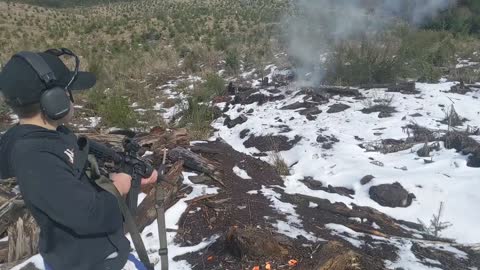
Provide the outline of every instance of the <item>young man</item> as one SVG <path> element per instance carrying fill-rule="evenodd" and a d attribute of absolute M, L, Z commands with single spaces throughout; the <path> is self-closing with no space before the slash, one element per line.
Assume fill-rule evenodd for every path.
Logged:
<path fill-rule="evenodd" d="M 96 81 L 95 76 L 87 72 L 78 72 L 78 58 L 75 72 L 70 71 L 59 57 L 64 54 L 76 56 L 68 50 L 63 49 L 37 53 L 26 52 L 14 55 L 4 67 L 0 75 L 0 89 L 6 102 L 19 118 L 19 123 L 7 131 L 2 137 L 0 143 L 0 175 L 2 179 L 16 177 L 24 201 L 41 229 L 39 247 L 47 269 L 58 270 L 120 270 L 129 259 L 130 245 L 124 234 L 123 218 L 115 196 L 101 189 L 89 180 L 77 155 L 79 150 L 76 137 L 65 125 L 73 117 L 73 97 L 70 90 L 80 90 L 92 88 Z M 109 176 L 120 194 L 124 195 L 128 193 L 131 185 L 131 176 L 120 173 Z M 156 178 L 156 170 L 149 179 L 142 179 L 143 184 L 154 182 Z"/>

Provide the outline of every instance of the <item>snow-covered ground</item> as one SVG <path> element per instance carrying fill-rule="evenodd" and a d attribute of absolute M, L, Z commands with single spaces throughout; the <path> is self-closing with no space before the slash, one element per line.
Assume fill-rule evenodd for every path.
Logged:
<path fill-rule="evenodd" d="M 299 134 L 303 139 L 290 150 L 280 153 L 291 167 L 291 175 L 285 178 L 285 192 L 292 194 L 297 193 L 327 199 L 333 202 L 342 202 L 348 205 L 352 203 L 363 206 L 370 206 L 396 218 L 414 222 L 421 220 L 427 223 L 438 209 L 440 202 L 445 202 L 444 219 L 454 225 L 442 232 L 443 237 L 453 238 L 462 243 L 480 243 L 480 231 L 474 229 L 480 218 L 480 212 L 476 210 L 480 202 L 480 194 L 479 169 L 466 167 L 467 156 L 443 148 L 437 152 L 433 152 L 433 163 L 427 164 L 414 153 L 424 144 L 415 145 L 412 149 L 390 154 L 383 154 L 376 152 L 368 152 L 361 148 L 355 136 L 363 138 L 365 142 L 391 138 L 399 139 L 408 137 L 401 128 L 412 121 L 420 125 L 435 129 L 447 129 L 446 125 L 438 122 L 445 118 L 446 111 L 453 105 L 460 116 L 468 119 L 464 126 L 480 126 L 479 92 L 472 92 L 465 95 L 446 93 L 454 83 L 449 81 L 435 84 L 418 83 L 417 87 L 420 93 L 415 95 L 406 95 L 399 93 L 386 93 L 384 89 L 360 90 L 368 99 L 393 98 L 391 105 L 398 111 L 391 117 L 378 119 L 378 113 L 365 114 L 359 111 L 367 106 L 367 102 L 348 97 L 333 97 L 328 104 L 318 106 L 323 112 L 313 121 L 308 121 L 305 117 L 291 110 L 279 110 L 283 106 L 303 100 L 303 95 L 296 96 L 295 86 L 282 88 L 286 99 L 261 105 L 237 105 L 226 112 L 232 119 L 253 108 L 253 113 L 248 115 L 248 121 L 230 129 L 223 125 L 223 118 L 212 124 L 218 131 L 215 135 L 223 138 L 238 151 L 250 154 L 260 152 L 255 148 L 246 148 L 242 143 L 249 138 L 240 139 L 239 135 L 242 130 L 249 129 L 251 134 L 259 136 L 279 133 L 278 125 L 288 125 L 292 131 L 282 134 L 292 139 Z M 384 207 L 370 199 L 368 191 L 371 185 L 399 182 L 410 192 L 415 194 L 416 198 L 411 206 L 406 208 L 394 208 Z M 308 176 L 321 181 L 324 185 L 341 186 L 355 190 L 353 199 L 319 190 L 315 191 L 308 188 L 300 180 Z M 339 141 L 329 150 L 323 149 L 316 139 L 319 134 L 336 137 Z M 329 107 L 336 103 L 348 104 L 351 108 L 339 113 L 326 113 Z M 370 183 L 362 186 L 359 179 L 368 174 L 376 176 Z M 383 167 L 372 164 L 372 158 L 383 163 Z M 415 117 L 410 116 L 417 113 L 422 115 Z M 244 108 L 239 112 L 238 107 Z M 289 95 L 287 91 L 294 91 Z"/>
<path fill-rule="evenodd" d="M 384 89 L 361 90 L 362 94 L 369 100 L 393 97 L 391 105 L 398 111 L 389 118 L 378 118 L 378 113 L 365 114 L 359 111 L 369 105 L 367 101 L 357 100 L 351 97 L 332 97 L 329 103 L 317 106 L 322 111 L 313 122 L 293 110 L 279 110 L 286 105 L 303 101 L 303 95 L 296 96 L 298 88 L 294 85 L 280 88 L 286 99 L 262 104 L 236 105 L 226 113 L 232 119 L 252 109 L 253 113 L 247 115 L 249 120 L 230 129 L 223 125 L 224 117 L 211 124 L 217 131 L 213 137 L 220 137 L 238 151 L 248 154 L 259 153 L 257 149 L 244 147 L 243 142 L 249 138 L 239 139 L 241 130 L 250 129 L 249 135 L 278 135 L 281 124 L 289 126 L 291 131 L 281 134 L 292 139 L 299 135 L 303 138 L 291 149 L 280 153 L 290 167 L 291 176 L 285 176 L 285 187 L 278 187 L 290 194 L 303 194 L 341 203 L 372 207 L 395 218 L 415 222 L 419 220 L 428 223 L 442 201 L 445 206 L 443 219 L 453 225 L 442 232 L 442 236 L 467 244 L 480 243 L 480 231 L 475 229 L 480 217 L 477 207 L 480 203 L 479 169 L 466 167 L 467 157 L 446 148 L 432 152 L 433 163 L 427 163 L 415 153 L 423 144 L 416 145 L 411 149 L 389 154 L 367 151 L 359 146 L 361 137 L 364 143 L 384 139 L 400 139 L 408 137 L 402 127 L 411 122 L 434 129 L 447 129 L 446 125 L 439 123 L 445 116 L 446 112 L 452 104 L 460 116 L 469 119 L 463 126 L 480 126 L 480 92 L 473 92 L 463 95 L 446 93 L 455 82 L 444 82 L 434 84 L 417 83 L 419 94 L 409 95 L 398 93 L 386 93 Z M 166 215 L 168 234 L 170 269 L 192 269 L 186 261 L 174 261 L 173 257 L 204 249 L 219 236 L 213 235 L 196 246 L 181 246 L 173 241 L 181 215 L 187 208 L 186 201 L 202 195 L 216 193 L 217 189 L 189 182 L 188 173 L 184 173 L 184 183 L 194 188 L 190 194 L 168 209 Z M 271 202 L 270 206 L 286 217 L 272 225 L 281 233 L 293 238 L 302 235 L 312 241 L 325 241 L 302 228 L 302 221 L 292 204 L 280 201 L 281 196 L 269 186 L 261 189 L 249 191 L 248 194 L 262 194 Z M 411 206 L 404 208 L 385 208 L 369 198 L 370 186 L 398 182 L 407 190 L 416 196 Z M 376 241 L 392 243 L 399 248 L 399 261 L 385 261 L 389 269 L 400 267 L 407 269 L 442 269 L 437 261 L 421 261 L 411 252 L 412 240 L 376 237 Z M 300 181 L 306 177 L 311 177 L 327 185 L 346 187 L 356 191 L 352 198 L 318 190 L 311 190 Z M 333 235 L 338 235 L 355 246 L 363 246 L 362 233 L 356 232 L 340 224 L 325 225 Z M 159 247 L 157 225 L 155 221 L 141 233 L 148 249 L 152 251 L 150 257 L 153 262 L 159 262 L 159 257 L 155 252 Z M 173 91 L 179 81 L 173 81 L 158 87 L 170 98 L 185 98 L 184 94 Z M 333 136 L 339 140 L 331 149 L 325 151 L 316 140 L 319 134 L 326 136 Z M 450 246 L 425 242 L 421 243 L 454 253 L 458 257 L 467 256 L 463 252 Z M 350 108 L 338 113 L 327 114 L 328 107 L 337 103 L 347 104 Z M 37 255 L 13 269 L 17 270 L 31 261 L 40 269 L 44 269 L 41 257 Z M 246 171 L 236 166 L 233 171 L 247 182 L 251 178 Z M 175 106 L 163 112 L 164 119 L 170 119 L 181 107 Z M 269 65 L 265 69 L 270 80 L 279 72 L 275 66 Z M 366 185 L 360 185 L 360 179 L 366 175 L 374 175 L 374 179 Z M 255 69 L 242 74 L 242 78 L 255 78 Z M 184 80 L 193 83 L 200 79 L 193 76 Z M 165 109 L 159 102 L 154 109 L 159 110 Z M 258 80 L 254 79 L 250 85 L 259 86 Z M 372 160 L 381 162 L 383 166 L 372 164 Z M 93 127 L 99 119 L 90 119 Z M 269 158 L 265 156 L 264 161 L 270 162 Z M 316 207 L 315 203 L 310 203 L 310 207 Z M 427 267 L 424 263 L 437 266 Z M 130 264 L 125 269 L 133 269 Z M 262 93 L 267 93 L 263 88 Z"/>

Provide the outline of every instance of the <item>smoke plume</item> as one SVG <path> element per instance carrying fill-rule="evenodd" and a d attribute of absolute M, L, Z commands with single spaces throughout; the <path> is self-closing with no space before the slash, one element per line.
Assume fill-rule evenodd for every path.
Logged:
<path fill-rule="evenodd" d="M 405 22 L 413 26 L 420 26 L 435 17 L 440 12 L 455 4 L 456 0 L 297 0 L 293 2 L 294 12 L 284 18 L 282 25 L 285 35 L 285 41 L 288 47 L 288 52 L 292 59 L 296 61 L 295 65 L 299 70 L 298 74 L 315 70 L 315 66 L 322 62 L 325 54 L 329 52 L 333 44 L 353 38 L 369 36 L 384 31 L 397 22 Z M 314 74 L 317 80 L 321 79 L 321 74 Z"/>

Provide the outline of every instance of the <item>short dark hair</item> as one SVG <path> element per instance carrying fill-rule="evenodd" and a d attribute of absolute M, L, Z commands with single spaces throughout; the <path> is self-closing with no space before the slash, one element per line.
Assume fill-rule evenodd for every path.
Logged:
<path fill-rule="evenodd" d="M 41 112 L 41 108 L 39 103 L 34 103 L 36 104 L 32 104 L 24 106 L 10 106 L 13 112 L 20 118 L 29 118 L 33 117 Z"/>

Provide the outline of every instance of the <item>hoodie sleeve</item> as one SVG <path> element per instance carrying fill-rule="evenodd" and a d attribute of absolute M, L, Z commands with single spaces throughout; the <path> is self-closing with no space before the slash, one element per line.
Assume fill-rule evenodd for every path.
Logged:
<path fill-rule="evenodd" d="M 42 146 L 42 150 L 36 151 L 25 145 L 17 148 L 12 155 L 12 161 L 20 189 L 25 199 L 56 222 L 69 228 L 79 235 L 85 235 L 103 233 L 110 233 L 118 230 L 123 225 L 123 219 L 116 198 L 106 191 L 98 191 L 89 184 L 76 178 L 72 167 L 65 158 L 56 151 L 48 151 Z"/>

